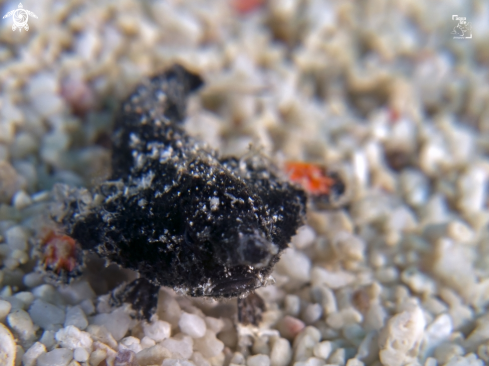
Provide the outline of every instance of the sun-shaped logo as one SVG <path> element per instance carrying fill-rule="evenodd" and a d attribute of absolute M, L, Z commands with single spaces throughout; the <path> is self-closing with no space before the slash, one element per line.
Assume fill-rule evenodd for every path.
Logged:
<path fill-rule="evenodd" d="M 35 18 L 39 18 L 32 12 L 24 9 L 22 4 L 20 3 L 19 2 L 18 8 L 9 12 L 5 15 L 3 17 L 4 19 L 10 16 L 14 17 L 13 18 L 13 22 L 12 29 L 14 32 L 17 28 L 20 32 L 21 31 L 23 27 L 27 32 L 29 30 L 28 21 L 29 15 Z"/>

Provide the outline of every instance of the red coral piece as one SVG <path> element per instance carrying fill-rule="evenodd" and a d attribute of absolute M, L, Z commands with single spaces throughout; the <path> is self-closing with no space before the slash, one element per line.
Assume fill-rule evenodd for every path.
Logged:
<path fill-rule="evenodd" d="M 313 163 L 299 162 L 287 162 L 285 165 L 285 170 L 288 175 L 290 180 L 301 185 L 305 190 L 314 195 L 326 195 L 330 193 L 332 187 L 336 184 L 336 180 L 334 178 L 327 176 L 323 168 Z"/>
<path fill-rule="evenodd" d="M 77 245 L 74 239 L 66 235 L 61 235 L 56 233 L 52 230 L 48 230 L 41 240 L 41 247 L 43 256 L 42 260 L 44 267 L 49 269 L 58 274 L 63 270 L 67 272 L 73 272 L 77 265 Z"/>
<path fill-rule="evenodd" d="M 251 12 L 255 10 L 261 6 L 264 2 L 264 0 L 235 0 L 231 3 L 233 4 L 233 8 L 240 14 L 246 14 Z"/>

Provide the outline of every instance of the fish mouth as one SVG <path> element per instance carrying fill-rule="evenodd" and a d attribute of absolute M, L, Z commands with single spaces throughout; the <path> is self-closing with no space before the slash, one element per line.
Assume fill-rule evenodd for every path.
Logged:
<path fill-rule="evenodd" d="M 209 289 L 208 296 L 217 297 L 236 297 L 248 293 L 253 290 L 257 288 L 262 286 L 261 282 L 255 277 L 242 277 L 244 278 L 231 279 L 227 279 L 220 281 L 213 286 Z"/>

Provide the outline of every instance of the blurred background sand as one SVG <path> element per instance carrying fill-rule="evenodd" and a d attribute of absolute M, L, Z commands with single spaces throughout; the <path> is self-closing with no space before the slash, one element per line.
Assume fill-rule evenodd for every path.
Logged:
<path fill-rule="evenodd" d="M 28 17 L 29 30 L 12 30 L 12 16 L 0 21 L 0 363 L 4 365 L 178 365 L 321 366 L 482 365 L 489 360 L 489 213 L 488 209 L 489 147 L 489 3 L 485 1 L 364 0 L 360 1 L 294 0 L 67 1 L 29 0 L 21 4 L 38 17 Z M 119 101 L 139 82 L 177 62 L 204 77 L 206 87 L 190 100 L 186 129 L 225 154 L 243 155 L 252 143 L 280 165 L 287 161 L 306 161 L 340 172 L 349 188 L 343 201 L 331 209 L 310 205 L 307 225 L 300 230 L 274 271 L 275 284 L 258 290 L 268 306 L 262 324 L 257 329 L 236 324 L 235 301 L 222 302 L 184 298 L 167 289 L 161 290 L 157 316 L 149 324 L 131 319 L 126 306 L 110 309 L 103 294 L 135 275 L 91 258 L 84 276 L 69 286 L 52 286 L 36 268 L 36 237 L 47 224 L 46 215 L 54 183 L 90 187 L 108 175 L 110 154 L 110 126 Z M 17 1 L 0 2 L 1 15 L 18 8 Z M 453 16 L 465 17 L 468 26 Z"/>

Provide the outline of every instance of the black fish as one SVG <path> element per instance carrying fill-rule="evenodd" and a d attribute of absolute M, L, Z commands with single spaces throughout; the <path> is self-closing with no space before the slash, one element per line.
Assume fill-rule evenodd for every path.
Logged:
<path fill-rule="evenodd" d="M 300 188 L 280 178 L 280 172 L 266 159 L 258 154 L 250 153 L 241 158 L 222 158 L 215 150 L 188 135 L 182 126 L 188 94 L 203 85 L 200 78 L 179 66 L 175 66 L 166 72 L 141 85 L 123 102 L 115 123 L 112 139 L 112 171 L 109 181 L 102 183 L 92 192 L 90 200 L 82 200 L 77 190 L 66 190 L 64 200 L 64 212 L 56 218 L 63 226 L 66 233 L 76 240 L 82 247 L 124 267 L 137 271 L 140 275 L 138 282 L 115 295 L 120 301 L 130 301 L 149 318 L 154 304 L 135 304 L 133 299 L 143 292 L 150 295 L 150 287 L 166 286 L 189 296 L 226 297 L 245 296 L 255 289 L 267 284 L 274 265 L 296 231 L 304 222 L 306 206 L 306 194 Z"/>

